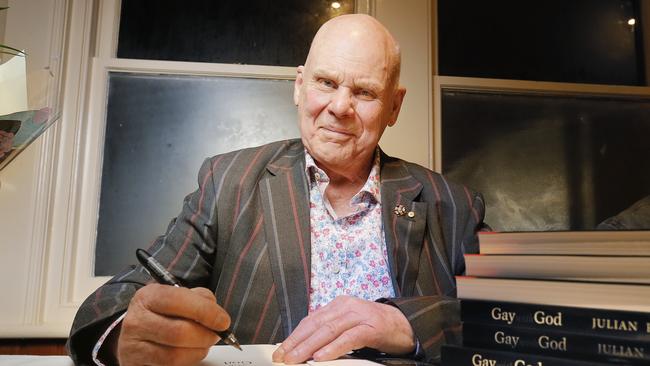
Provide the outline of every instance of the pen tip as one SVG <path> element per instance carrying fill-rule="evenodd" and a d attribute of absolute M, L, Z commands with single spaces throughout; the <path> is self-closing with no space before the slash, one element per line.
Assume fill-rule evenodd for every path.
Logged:
<path fill-rule="evenodd" d="M 225 344 L 229 345 L 236 348 L 241 351 L 243 351 L 243 350 L 234 334 L 231 331 L 227 330 L 225 331 L 217 331 L 217 334 Z"/>
<path fill-rule="evenodd" d="M 233 333 L 230 333 L 227 338 L 228 342 L 227 343 L 240 350 L 240 351 L 244 351 L 243 350 L 240 345 L 238 340 L 236 338 Z"/>

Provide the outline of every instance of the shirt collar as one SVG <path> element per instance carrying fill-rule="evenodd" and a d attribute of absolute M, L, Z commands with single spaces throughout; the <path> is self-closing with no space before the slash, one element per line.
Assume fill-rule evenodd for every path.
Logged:
<path fill-rule="evenodd" d="M 379 203 L 381 203 L 380 184 L 380 152 L 379 147 L 376 147 L 372 167 L 368 177 L 364 185 L 357 194 L 353 197 L 352 201 L 361 200 L 364 194 L 369 194 Z M 317 166 L 313 158 L 305 148 L 305 171 L 310 185 L 324 183 L 326 186 L 329 182 L 329 178 L 325 172 Z"/>

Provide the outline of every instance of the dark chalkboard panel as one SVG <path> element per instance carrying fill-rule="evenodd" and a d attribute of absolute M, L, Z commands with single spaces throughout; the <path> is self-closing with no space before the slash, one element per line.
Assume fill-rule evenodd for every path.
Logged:
<path fill-rule="evenodd" d="M 109 79 L 109 90 L 96 249 L 95 276 L 113 275 L 134 261 L 135 248 L 145 247 L 158 235 L 163 234 L 170 219 L 180 212 L 184 195 L 196 189 L 198 169 L 205 158 L 216 154 L 287 138 L 299 136 L 295 107 L 292 102 L 293 81 L 280 80 L 111 73 Z"/>
<path fill-rule="evenodd" d="M 618 213 L 650 193 L 650 98 L 602 96 L 578 96 L 555 94 L 473 91 L 443 89 L 441 110 L 442 170 L 451 179 L 464 183 L 484 193 L 487 203 L 486 221 L 497 231 L 569 230 L 590 230 L 603 220 Z"/>

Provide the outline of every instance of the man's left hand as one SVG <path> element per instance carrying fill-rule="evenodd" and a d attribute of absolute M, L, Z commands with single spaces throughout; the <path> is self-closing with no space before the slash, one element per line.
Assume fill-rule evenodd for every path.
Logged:
<path fill-rule="evenodd" d="M 315 311 L 301 321 L 299 325 L 273 354 L 273 361 L 290 364 L 301 363 L 311 358 L 317 361 L 333 360 L 353 350 L 369 347 L 393 355 L 407 354 L 413 352 L 415 348 L 415 339 L 412 327 L 404 315 L 398 308 L 388 305 L 348 296 L 339 296 L 330 303 Z"/>

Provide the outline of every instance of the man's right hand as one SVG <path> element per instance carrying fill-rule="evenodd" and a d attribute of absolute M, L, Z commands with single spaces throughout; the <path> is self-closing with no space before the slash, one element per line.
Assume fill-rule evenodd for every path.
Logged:
<path fill-rule="evenodd" d="M 138 290 L 130 302 L 127 313 L 122 322 L 117 347 L 117 357 L 121 366 L 142 365 L 195 365 L 207 356 L 209 350 L 219 339 L 215 332 L 225 330 L 230 326 L 230 318 L 224 309 L 217 304 L 214 294 L 206 288 L 195 288 L 191 289 L 155 284 L 150 284 Z"/>

